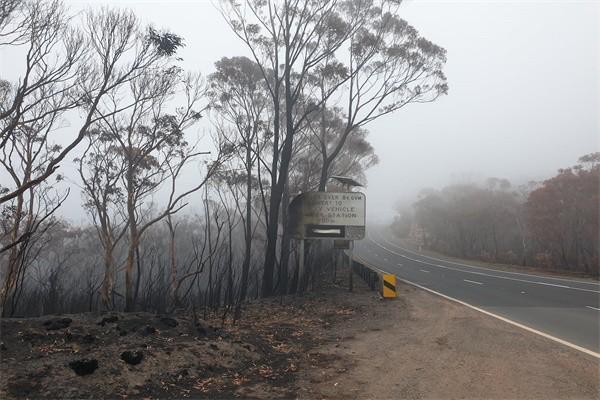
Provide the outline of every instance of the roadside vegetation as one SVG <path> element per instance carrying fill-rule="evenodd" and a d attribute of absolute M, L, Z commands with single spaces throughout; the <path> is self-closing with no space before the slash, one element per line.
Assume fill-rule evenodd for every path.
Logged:
<path fill-rule="evenodd" d="M 224 23 L 247 48 L 246 55 L 228 55 L 214 62 L 214 71 L 186 71 L 178 52 L 191 42 L 168 30 L 143 25 L 133 11 L 116 7 L 92 8 L 75 16 L 60 0 L 3 0 L 0 10 L 0 45 L 22 69 L 14 76 L 0 75 L 0 310 L 3 317 L 104 310 L 167 312 L 184 309 L 239 318 L 246 300 L 305 291 L 314 284 L 315 271 L 327 246 L 307 245 L 305 274 L 299 277 L 298 248 L 287 232 L 287 205 L 294 194 L 312 190 L 325 191 L 331 175 L 349 175 L 364 182 L 364 171 L 378 161 L 368 140 L 368 124 L 408 105 L 434 101 L 449 90 L 443 72 L 446 50 L 429 41 L 399 16 L 399 2 L 392 0 L 364 1 L 217 1 Z M 90 223 L 73 224 L 60 217 L 66 198 L 79 196 Z M 65 174 L 67 164 L 76 174 Z"/>
<path fill-rule="evenodd" d="M 598 240 L 599 234 L 600 153 L 593 153 L 581 157 L 577 166 L 559 170 L 557 175 L 542 182 L 532 182 L 528 185 L 513 187 L 507 179 L 489 178 L 485 185 L 466 184 L 449 186 L 439 190 L 424 190 L 410 209 L 401 209 L 392 226 L 393 231 L 398 237 L 410 239 L 419 246 L 455 257 L 493 262 L 538 267 L 546 270 L 571 272 L 598 277 L 600 273 Z"/>

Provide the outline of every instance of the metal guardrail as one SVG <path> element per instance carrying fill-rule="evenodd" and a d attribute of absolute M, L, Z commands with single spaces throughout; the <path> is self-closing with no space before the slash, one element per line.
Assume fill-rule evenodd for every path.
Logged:
<path fill-rule="evenodd" d="M 381 274 L 368 267 L 362 263 L 356 260 L 352 260 L 352 269 L 354 273 L 362 278 L 372 290 L 380 291 L 382 286 Z"/>
<path fill-rule="evenodd" d="M 351 260 L 352 264 L 352 268 L 353 272 L 362 278 L 372 290 L 377 291 L 385 298 L 393 298 L 397 297 L 396 288 L 396 276 L 385 272 L 370 266 L 354 258 Z"/>

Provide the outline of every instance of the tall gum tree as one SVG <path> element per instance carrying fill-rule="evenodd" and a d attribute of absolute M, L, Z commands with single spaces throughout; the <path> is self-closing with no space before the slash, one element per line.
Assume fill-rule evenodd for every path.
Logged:
<path fill-rule="evenodd" d="M 19 125 L 27 125 L 41 118 L 55 117 L 50 121 L 58 128 L 61 115 L 68 110 L 76 109 L 81 111 L 82 117 L 75 134 L 52 158 L 45 166 L 29 179 L 17 185 L 4 188 L 0 194 L 0 204 L 10 201 L 30 188 L 39 184 L 55 173 L 66 156 L 83 141 L 90 126 L 102 118 L 96 112 L 99 105 L 107 100 L 108 94 L 128 84 L 159 60 L 169 56 L 169 35 L 141 29 L 135 16 L 130 12 L 104 9 L 84 14 L 79 29 L 67 14 L 61 1 L 22 1 L 8 10 L 9 17 L 0 18 L 0 46 L 16 46 L 25 49 L 25 69 L 16 82 L 0 81 L 0 147 L 4 146 Z M 45 113 L 34 113 L 39 108 L 45 108 Z"/>
<path fill-rule="evenodd" d="M 129 12 L 110 11 L 106 9 L 81 15 L 76 22 L 68 13 L 60 0 L 38 1 L 4 1 L 0 10 L 0 47 L 13 47 L 17 56 L 23 52 L 23 72 L 12 82 L 0 79 L 0 150 L 8 154 L 28 141 L 21 140 L 24 132 L 36 139 L 24 154 L 32 150 L 29 168 L 13 169 L 12 181 L 5 187 L 0 187 L 0 206 L 15 210 L 11 205 L 31 203 L 31 195 L 36 193 L 35 188 L 41 185 L 56 172 L 67 155 L 84 140 L 89 129 L 101 119 L 111 116 L 106 114 L 100 116 L 97 112 L 100 105 L 110 101 L 109 94 L 127 85 L 156 62 L 168 56 L 163 45 L 167 37 L 140 28 L 137 19 Z M 64 113 L 71 110 L 79 110 L 81 118 L 71 137 L 63 135 L 61 147 L 55 144 L 55 136 L 61 131 Z M 31 229 L 15 228 L 10 236 L 3 236 L 0 252 L 8 251 L 32 235 Z M 3 264 L 2 276 L 4 281 L 0 296 L 4 300 L 15 287 L 14 263 Z M 16 223 L 23 219 L 14 215 L 10 219 Z M 35 223 L 20 226 L 36 227 Z"/>
<path fill-rule="evenodd" d="M 239 165 L 244 174 L 245 198 L 244 211 L 240 213 L 244 232 L 244 254 L 240 287 L 240 292 L 235 311 L 236 319 L 240 316 L 242 303 L 247 296 L 252 249 L 253 227 L 253 189 L 256 185 L 256 165 L 264 149 L 267 136 L 265 129 L 268 123 L 268 95 L 260 68 L 254 61 L 244 57 L 222 58 L 215 63 L 216 70 L 209 78 L 211 107 L 220 119 L 232 128 L 218 127 L 223 133 L 223 140 L 228 142 L 233 148 L 238 162 L 231 167 Z M 231 186 L 235 186 L 237 172 L 232 171 L 226 180 Z M 235 188 L 232 188 L 232 195 L 236 195 Z"/>
<path fill-rule="evenodd" d="M 261 70 L 273 104 L 273 148 L 270 173 L 269 209 L 267 215 L 267 237 L 262 284 L 262 296 L 273 294 L 280 213 L 294 148 L 294 142 L 310 115 L 326 108 L 328 100 L 336 94 L 347 93 L 347 129 L 340 139 L 325 155 L 322 169 L 324 176 L 343 147 L 349 134 L 357 128 L 410 102 L 431 101 L 430 94 L 446 92 L 445 78 L 439 68 L 445 60 L 443 50 L 417 35 L 416 31 L 395 15 L 400 1 L 351 0 L 347 1 L 249 0 L 242 3 L 235 0 L 221 2 L 222 14 L 235 34 L 244 42 Z M 338 54 L 349 48 L 350 55 L 342 58 Z M 327 73 L 333 72 L 325 82 L 319 75 Z M 319 95 L 313 94 L 317 86 L 321 89 Z"/>
<path fill-rule="evenodd" d="M 340 2 L 333 0 L 318 1 L 314 0 L 292 0 L 276 1 L 254 0 L 247 1 L 242 4 L 234 0 L 221 3 L 222 14 L 235 34 L 247 45 L 254 59 L 261 69 L 273 106 L 273 148 L 270 171 L 269 209 L 267 215 L 267 239 L 261 292 L 264 297 L 273 294 L 274 272 L 276 261 L 280 209 L 293 152 L 294 138 L 313 107 L 307 108 L 298 102 L 303 96 L 303 88 L 309 72 L 326 58 L 332 55 L 347 41 L 360 25 L 364 16 L 363 9 L 352 16 L 350 20 L 343 20 L 339 13 Z M 368 7 L 368 2 L 359 1 L 361 7 Z"/>
<path fill-rule="evenodd" d="M 319 190 L 323 191 L 330 175 L 329 169 L 344 147 L 349 136 L 378 118 L 395 112 L 409 104 L 431 102 L 449 91 L 442 69 L 446 61 L 445 50 L 419 35 L 417 30 L 398 16 L 398 4 L 391 2 L 383 2 L 371 9 L 365 21 L 350 38 L 347 45 L 330 57 L 325 58 L 312 72 L 305 88 L 307 99 L 320 106 L 318 123 L 321 131 L 317 134 L 322 161 Z M 347 15 L 357 13 L 355 2 L 347 2 L 343 8 Z M 334 121 L 340 117 L 344 124 L 342 130 Z M 337 96 L 330 96 L 335 91 Z"/>
<path fill-rule="evenodd" d="M 207 152 L 198 152 L 196 144 L 188 144 L 184 131 L 193 125 L 201 116 L 200 112 L 204 107 L 200 103 L 204 98 L 204 85 L 199 76 L 186 75 L 178 68 L 166 64 L 155 66 L 133 80 L 125 92 L 116 92 L 111 94 L 112 103 L 106 105 L 99 112 L 111 115 L 97 124 L 98 130 L 112 142 L 111 150 L 116 156 L 116 164 L 123 166 L 116 186 L 123 192 L 127 231 L 127 255 L 125 263 L 125 308 L 128 312 L 134 309 L 135 298 L 133 282 L 137 254 L 144 232 L 156 223 L 179 211 L 186 205 L 185 199 L 203 186 L 220 163 L 221 152 L 217 150 L 216 161 L 208 165 L 205 176 L 200 179 L 198 184 L 184 191 L 178 190 L 177 181 L 185 166 Z M 151 213 L 152 198 L 161 187 L 167 190 L 167 204 Z M 173 96 L 178 93 L 182 94 L 185 99 L 183 106 L 173 106 Z"/>

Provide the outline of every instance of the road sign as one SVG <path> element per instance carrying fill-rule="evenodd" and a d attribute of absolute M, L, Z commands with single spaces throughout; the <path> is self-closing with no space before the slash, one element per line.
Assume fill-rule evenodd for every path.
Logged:
<path fill-rule="evenodd" d="M 298 195 L 289 205 L 290 231 L 295 238 L 302 239 L 313 239 L 333 238 L 351 240 L 359 240 L 365 237 L 365 207 L 366 203 L 365 194 L 358 192 L 309 192 Z"/>
<path fill-rule="evenodd" d="M 396 276 L 392 274 L 383 274 L 382 278 L 382 296 L 385 298 L 395 298 L 397 297 L 396 290 Z"/>
<path fill-rule="evenodd" d="M 310 192 L 302 195 L 304 206 L 304 222 L 321 225 L 365 226 L 365 194 L 358 192 Z"/>
<path fill-rule="evenodd" d="M 309 224 L 305 226 L 305 237 L 320 238 L 345 238 L 345 226 L 331 225 L 317 225 Z"/>

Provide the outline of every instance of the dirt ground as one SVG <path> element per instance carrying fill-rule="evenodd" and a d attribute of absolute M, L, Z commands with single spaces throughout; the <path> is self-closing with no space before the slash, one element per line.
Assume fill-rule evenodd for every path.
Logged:
<path fill-rule="evenodd" d="M 367 311 L 339 324 L 336 328 L 337 340 L 315 350 L 323 357 L 339 360 L 327 369 L 306 369 L 299 398 L 414 399 L 562 399 L 569 398 L 600 399 L 600 360 L 408 285 L 399 284 L 400 298 L 393 300 L 379 301 L 363 294 L 356 296 L 356 303 L 368 304 Z"/>
<path fill-rule="evenodd" d="M 340 284 L 328 284 L 316 293 L 257 302 L 248 307 L 242 321 L 234 325 L 229 322 L 222 326 L 219 318 L 196 319 L 192 315 L 160 316 L 142 313 L 85 314 L 28 319 L 8 319 L 1 322 L 0 398 L 281 398 L 326 399 L 369 398 L 373 399 L 508 398 L 546 399 L 561 398 L 600 398 L 599 360 L 410 286 L 399 284 L 399 299 L 383 301 L 356 278 L 356 291 L 350 295 Z"/>

